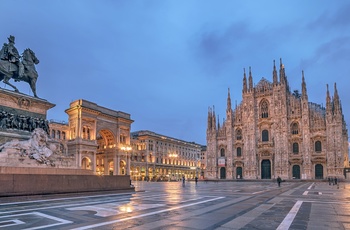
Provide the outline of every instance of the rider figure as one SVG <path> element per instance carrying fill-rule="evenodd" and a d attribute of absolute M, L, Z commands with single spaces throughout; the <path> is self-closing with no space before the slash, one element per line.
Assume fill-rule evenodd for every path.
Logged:
<path fill-rule="evenodd" d="M 0 58 L 4 60 L 8 60 L 9 62 L 15 64 L 17 67 L 18 65 L 18 74 L 20 79 L 23 75 L 24 71 L 24 67 L 20 60 L 20 56 L 16 47 L 14 46 L 15 42 L 15 37 L 11 35 L 10 36 L 8 39 L 8 44 L 4 43 L 3 47 L 1 51 Z M 14 71 L 17 69 L 12 69 L 10 64 L 10 71 Z"/>

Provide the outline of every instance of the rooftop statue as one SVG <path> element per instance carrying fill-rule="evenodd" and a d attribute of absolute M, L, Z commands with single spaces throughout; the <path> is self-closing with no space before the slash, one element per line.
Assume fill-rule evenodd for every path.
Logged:
<path fill-rule="evenodd" d="M 8 81 L 12 78 L 15 81 L 25 81 L 29 84 L 34 95 L 34 97 L 37 97 L 36 90 L 36 81 L 38 77 L 38 74 L 35 68 L 35 64 L 39 64 L 39 60 L 36 57 L 34 52 L 30 48 L 25 49 L 22 55 L 23 56 L 19 55 L 17 48 L 14 46 L 15 42 L 15 37 L 11 35 L 8 39 L 8 43 L 4 43 L 2 48 L 0 51 L 0 81 L 2 81 L 6 84 L 10 86 L 17 92 L 19 92 L 17 88 Z"/>

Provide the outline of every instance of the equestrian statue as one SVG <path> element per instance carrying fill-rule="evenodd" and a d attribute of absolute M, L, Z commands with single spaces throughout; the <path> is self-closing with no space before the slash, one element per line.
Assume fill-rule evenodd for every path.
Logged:
<path fill-rule="evenodd" d="M 2 81 L 6 84 L 10 86 L 17 92 L 19 92 L 17 88 L 8 81 L 12 78 L 15 82 L 22 81 L 28 82 L 34 95 L 34 97 L 38 97 L 36 93 L 36 83 L 38 76 L 38 74 L 34 66 L 40 62 L 36 57 L 34 52 L 30 48 L 25 49 L 21 56 L 15 46 L 14 47 L 15 41 L 15 37 L 11 35 L 8 39 L 8 43 L 4 43 L 2 48 L 0 52 L 0 81 Z"/>

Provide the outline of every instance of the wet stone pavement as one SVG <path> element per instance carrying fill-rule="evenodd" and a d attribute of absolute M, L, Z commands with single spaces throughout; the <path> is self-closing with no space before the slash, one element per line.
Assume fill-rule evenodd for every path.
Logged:
<path fill-rule="evenodd" d="M 251 182 L 247 181 L 233 182 L 204 182 L 200 181 L 197 186 L 194 182 L 186 182 L 184 186 L 179 182 L 133 182 L 136 192 L 115 191 L 105 192 L 17 197 L 0 197 L 0 229 L 81 229 L 128 229 L 143 230 L 147 229 L 172 230 L 218 229 L 222 230 L 235 229 L 277 229 L 281 230 L 288 229 L 350 229 L 350 182 L 340 182 L 339 186 L 330 185 L 326 182 L 317 181 L 311 182 L 295 181 L 283 182 L 280 188 L 272 181 Z"/>

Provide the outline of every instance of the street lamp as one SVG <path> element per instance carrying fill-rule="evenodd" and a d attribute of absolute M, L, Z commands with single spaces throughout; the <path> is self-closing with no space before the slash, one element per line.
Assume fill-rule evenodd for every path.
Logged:
<path fill-rule="evenodd" d="M 175 176 L 175 161 L 174 163 L 175 160 L 178 156 L 179 155 L 175 153 L 171 153 L 167 155 L 169 156 L 167 157 L 171 158 L 173 162 L 172 161 L 173 165 L 173 171 L 172 172 L 174 178 Z M 170 178 L 169 179 L 170 181 Z"/>
<path fill-rule="evenodd" d="M 122 145 L 121 150 L 125 152 L 127 160 L 127 166 L 126 175 L 129 174 L 130 176 L 130 161 L 128 153 L 129 152 L 133 149 L 129 146 L 123 146 Z"/>

